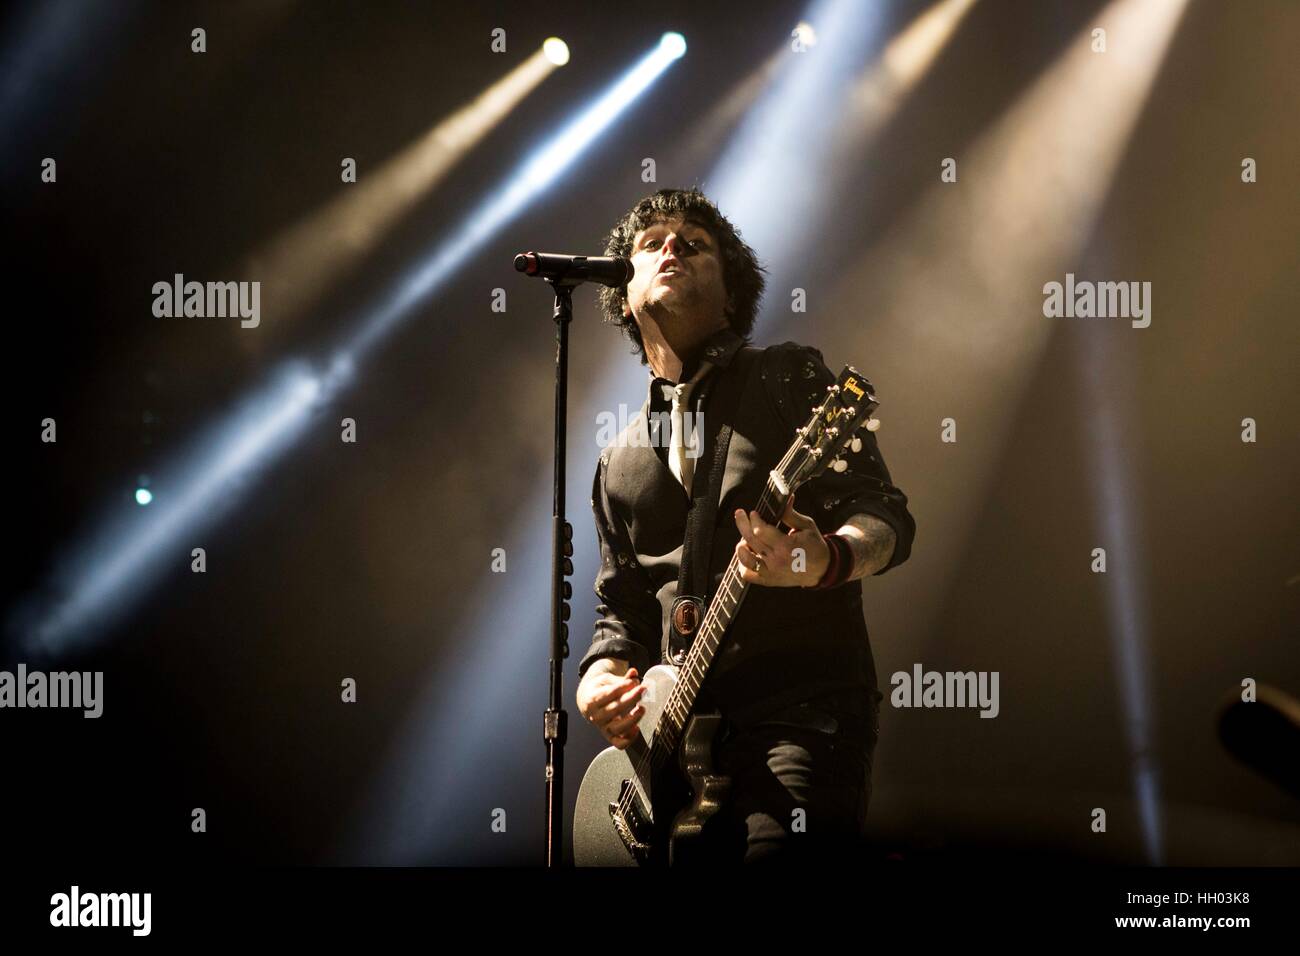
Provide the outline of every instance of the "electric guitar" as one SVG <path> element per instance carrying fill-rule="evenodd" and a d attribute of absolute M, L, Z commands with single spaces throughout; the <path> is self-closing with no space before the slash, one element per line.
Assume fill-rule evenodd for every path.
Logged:
<path fill-rule="evenodd" d="M 733 555 L 681 666 L 657 664 L 644 675 L 643 715 L 636 740 L 623 750 L 611 746 L 596 756 L 582 780 L 575 809 L 573 845 L 575 863 L 580 866 L 670 865 L 689 850 L 689 844 L 726 800 L 731 781 L 713 769 L 712 744 L 723 718 L 717 713 L 695 712 L 695 701 L 728 629 L 747 593 L 748 585 L 741 577 L 741 565 Z M 785 454 L 771 473 L 756 509 L 767 522 L 777 524 L 798 487 L 828 470 L 845 471 L 844 450 L 859 452 L 862 442 L 855 434 L 864 423 L 870 432 L 880 425 L 871 415 L 878 406 L 870 382 L 852 367 L 846 366 Z"/>

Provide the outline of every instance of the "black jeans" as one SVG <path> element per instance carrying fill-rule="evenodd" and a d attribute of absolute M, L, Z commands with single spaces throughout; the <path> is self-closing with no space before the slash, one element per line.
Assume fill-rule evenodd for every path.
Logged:
<path fill-rule="evenodd" d="M 731 778 L 730 796 L 720 811 L 709 820 L 689 857 L 683 856 L 682 865 L 714 865 L 738 863 L 847 863 L 861 860 L 866 814 L 871 792 L 872 763 L 879 732 L 880 691 L 834 693 L 793 706 L 744 729 L 730 723 L 715 742 L 714 756 L 718 770 Z"/>

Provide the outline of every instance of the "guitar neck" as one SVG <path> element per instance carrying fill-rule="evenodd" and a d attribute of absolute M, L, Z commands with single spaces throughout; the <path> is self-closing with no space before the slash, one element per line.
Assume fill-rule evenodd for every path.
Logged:
<path fill-rule="evenodd" d="M 734 554 L 722 577 L 680 670 L 678 681 L 665 707 L 655 735 L 654 748 L 664 748 L 664 757 L 674 752 L 693 710 L 700 689 L 726 634 L 746 595 L 750 585 L 741 578 L 741 565 Z M 771 477 L 755 510 L 767 523 L 776 524 L 784 512 L 789 493 L 781 490 Z"/>

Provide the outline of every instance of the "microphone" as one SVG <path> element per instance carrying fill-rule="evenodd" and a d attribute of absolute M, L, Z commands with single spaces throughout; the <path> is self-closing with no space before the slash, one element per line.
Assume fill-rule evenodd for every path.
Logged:
<path fill-rule="evenodd" d="M 515 256 L 514 269 L 528 275 L 572 285 L 588 281 L 595 281 L 614 288 L 622 287 L 632 278 L 634 271 L 633 263 L 625 257 L 592 257 L 530 252 Z"/>
<path fill-rule="evenodd" d="M 1218 726 L 1220 740 L 1230 754 L 1296 797 L 1300 797 L 1300 702 L 1279 689 L 1262 684 L 1256 687 L 1256 700 L 1252 702 L 1241 701 L 1239 690 L 1234 690 L 1220 711 Z"/>

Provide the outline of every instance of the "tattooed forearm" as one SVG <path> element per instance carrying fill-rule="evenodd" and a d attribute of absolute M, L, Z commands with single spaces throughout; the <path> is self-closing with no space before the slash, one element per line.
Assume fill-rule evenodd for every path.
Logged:
<path fill-rule="evenodd" d="M 854 555 L 854 569 L 848 580 L 857 580 L 875 573 L 887 565 L 892 556 L 896 542 L 895 532 L 887 523 L 876 517 L 866 514 L 858 514 L 851 517 L 837 533 L 847 539 Z"/>

